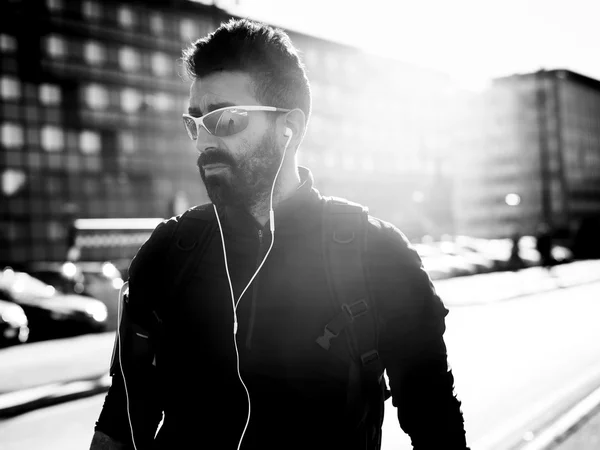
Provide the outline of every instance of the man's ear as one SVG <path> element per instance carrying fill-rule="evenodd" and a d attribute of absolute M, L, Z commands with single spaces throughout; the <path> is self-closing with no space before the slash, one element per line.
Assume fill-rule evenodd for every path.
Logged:
<path fill-rule="evenodd" d="M 297 148 L 302 140 L 305 130 L 306 123 L 306 119 L 304 113 L 301 109 L 297 108 L 283 115 L 284 119 L 283 126 L 283 134 L 288 127 L 292 133 L 292 137 L 290 143 L 290 148 Z M 283 137 L 287 140 L 286 136 Z"/>

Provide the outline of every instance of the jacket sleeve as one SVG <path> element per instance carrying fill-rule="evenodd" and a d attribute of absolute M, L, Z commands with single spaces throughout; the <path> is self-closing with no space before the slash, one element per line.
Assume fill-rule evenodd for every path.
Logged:
<path fill-rule="evenodd" d="M 160 223 L 150 237 L 142 246 L 130 264 L 129 273 L 129 294 L 126 301 L 121 305 L 121 319 L 115 345 L 113 358 L 110 369 L 112 383 L 107 394 L 94 431 L 101 431 L 116 441 L 132 447 L 132 430 L 137 448 L 147 448 L 149 443 L 154 439 L 154 435 L 162 416 L 162 411 L 156 386 L 157 378 L 156 369 L 153 365 L 154 355 L 149 334 L 151 311 L 149 304 L 157 299 L 152 297 L 158 292 L 153 282 L 159 280 L 162 271 L 161 264 L 174 227 L 174 221 L 170 220 Z"/>
<path fill-rule="evenodd" d="M 379 351 L 389 379 L 393 403 L 397 408 L 400 427 L 410 436 L 414 450 L 445 449 L 452 450 L 467 449 L 461 404 L 454 392 L 454 380 L 452 372 L 448 365 L 446 348 L 443 336 L 445 329 L 445 318 L 448 313 L 423 267 L 419 256 L 402 233 L 391 225 L 383 223 L 376 239 L 370 239 L 370 245 L 377 247 L 369 252 L 372 256 L 370 263 L 371 278 L 374 282 L 376 300 L 382 325 L 379 340 Z"/>

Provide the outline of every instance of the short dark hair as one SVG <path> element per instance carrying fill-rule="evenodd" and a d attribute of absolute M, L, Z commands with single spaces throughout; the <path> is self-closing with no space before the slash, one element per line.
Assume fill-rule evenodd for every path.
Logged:
<path fill-rule="evenodd" d="M 203 38 L 199 39 L 183 51 L 183 61 L 188 74 L 193 78 L 200 78 L 219 71 L 240 71 L 249 74 L 254 86 L 256 99 L 265 105 L 291 109 L 299 108 L 303 111 L 308 122 L 311 110 L 311 98 L 310 85 L 306 74 L 305 67 L 289 37 L 283 30 L 258 22 L 246 19 L 231 19 Z"/>

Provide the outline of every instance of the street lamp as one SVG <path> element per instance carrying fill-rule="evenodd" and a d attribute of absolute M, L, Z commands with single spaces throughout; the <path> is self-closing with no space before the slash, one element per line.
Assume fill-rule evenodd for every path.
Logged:
<path fill-rule="evenodd" d="M 521 198 L 519 194 L 514 193 L 510 193 L 505 196 L 505 204 L 512 208 L 516 208 L 521 204 Z M 518 215 L 518 210 L 514 209 L 514 214 L 509 214 L 509 219 L 512 223 L 512 230 L 508 233 L 514 235 L 519 234 L 519 227 L 520 221 Z"/>
<path fill-rule="evenodd" d="M 518 206 L 521 202 L 521 198 L 518 194 L 514 193 L 510 193 L 505 196 L 505 203 L 509 206 Z"/>
<path fill-rule="evenodd" d="M 419 191 L 415 191 L 414 193 L 413 191 L 412 198 L 413 202 L 418 203 L 423 203 L 425 196 L 423 192 Z"/>

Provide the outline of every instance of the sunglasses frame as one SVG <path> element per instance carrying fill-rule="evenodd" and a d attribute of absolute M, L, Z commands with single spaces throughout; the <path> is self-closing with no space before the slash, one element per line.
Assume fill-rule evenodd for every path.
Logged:
<path fill-rule="evenodd" d="M 202 127 L 211 135 L 216 136 L 204 125 L 204 118 L 212 114 L 219 113 L 217 112 L 233 109 L 240 109 L 248 111 L 282 112 L 282 113 L 292 111 L 289 109 L 279 108 L 275 107 L 258 105 L 237 105 L 233 106 L 230 106 L 217 109 L 206 114 L 200 117 L 195 117 L 187 113 L 182 114 L 182 118 L 184 121 L 184 126 L 188 135 L 194 143 L 197 139 L 193 138 L 184 119 L 192 119 L 196 125 L 197 130 L 196 132 L 199 136 L 199 128 Z M 233 136 L 238 133 L 233 134 L 225 137 Z"/>

